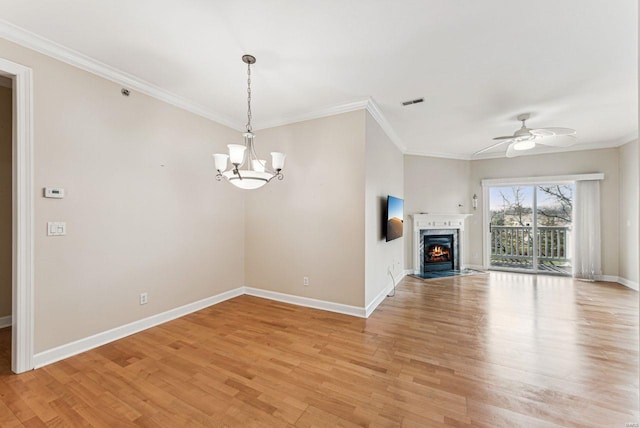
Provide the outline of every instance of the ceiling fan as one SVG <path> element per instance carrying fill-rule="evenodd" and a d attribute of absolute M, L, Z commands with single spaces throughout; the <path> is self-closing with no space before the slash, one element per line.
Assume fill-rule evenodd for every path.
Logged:
<path fill-rule="evenodd" d="M 538 144 L 554 147 L 569 147 L 576 143 L 576 130 L 569 128 L 549 127 L 551 128 L 528 128 L 525 123 L 530 117 L 529 113 L 518 115 L 517 119 L 522 122 L 522 127 L 514 132 L 511 136 L 494 137 L 493 140 L 498 140 L 498 142 L 474 153 L 472 156 L 478 155 L 506 143 L 510 143 L 506 151 L 506 157 L 515 157 L 520 155 L 525 151 L 533 149 Z M 553 138 L 555 137 L 565 137 L 563 138 Z"/>

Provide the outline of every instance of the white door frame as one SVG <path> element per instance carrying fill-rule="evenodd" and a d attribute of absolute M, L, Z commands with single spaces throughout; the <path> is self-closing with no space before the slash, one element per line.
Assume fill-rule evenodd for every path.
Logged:
<path fill-rule="evenodd" d="M 12 345 L 11 368 L 13 372 L 20 373 L 33 369 L 34 341 L 34 257 L 33 228 L 34 182 L 33 175 L 34 171 L 33 116 L 33 88 L 32 69 L 0 58 L 0 74 L 13 79 L 13 139 L 12 228 Z"/>

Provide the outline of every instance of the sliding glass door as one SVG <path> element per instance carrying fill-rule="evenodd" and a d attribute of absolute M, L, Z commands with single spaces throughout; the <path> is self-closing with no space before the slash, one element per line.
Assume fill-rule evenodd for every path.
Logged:
<path fill-rule="evenodd" d="M 534 270 L 534 198 L 533 187 L 527 186 L 502 186 L 489 188 L 490 202 L 490 244 L 491 250 L 490 267 L 494 268 L 514 270 Z"/>
<path fill-rule="evenodd" d="M 571 275 L 572 269 L 572 221 L 574 194 L 574 184 L 553 184 L 536 186 L 536 210 L 537 266 L 539 272 Z"/>
<path fill-rule="evenodd" d="M 489 206 L 489 235 L 487 241 L 487 251 L 489 255 L 489 269 L 503 270 L 571 274 L 571 223 L 573 204 L 573 184 L 554 184 L 494 186 L 488 188 Z"/>

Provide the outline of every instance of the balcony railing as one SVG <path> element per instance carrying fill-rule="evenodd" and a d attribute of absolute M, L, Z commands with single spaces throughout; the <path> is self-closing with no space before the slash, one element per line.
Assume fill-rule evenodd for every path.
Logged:
<path fill-rule="evenodd" d="M 538 226 L 535 238 L 533 236 L 533 228 L 524 226 L 495 226 L 491 225 L 491 258 L 492 264 L 499 264 L 503 266 L 532 264 L 534 252 L 534 238 L 537 244 L 537 259 L 539 265 L 563 267 L 561 271 L 566 271 L 571 259 L 571 249 L 570 245 L 571 233 L 571 228 L 564 226 Z"/>

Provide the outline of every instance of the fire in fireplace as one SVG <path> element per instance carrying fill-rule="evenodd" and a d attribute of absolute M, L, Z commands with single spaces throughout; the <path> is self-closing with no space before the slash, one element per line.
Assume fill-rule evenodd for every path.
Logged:
<path fill-rule="evenodd" d="M 424 271 L 429 271 L 454 270 L 454 239 L 453 235 L 426 235 L 424 238 Z"/>
<path fill-rule="evenodd" d="M 434 245 L 427 249 L 427 262 L 447 262 L 451 260 L 450 248 L 445 247 L 440 245 Z"/>

